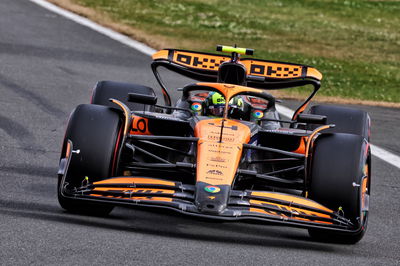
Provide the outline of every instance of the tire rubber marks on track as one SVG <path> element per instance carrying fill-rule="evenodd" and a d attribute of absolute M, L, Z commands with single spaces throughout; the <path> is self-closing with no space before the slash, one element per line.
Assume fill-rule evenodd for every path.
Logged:
<path fill-rule="evenodd" d="M 80 51 L 76 49 L 73 50 L 59 47 L 44 46 L 40 47 L 33 44 L 16 44 L 0 42 L 0 53 L 17 55 L 23 57 L 29 56 L 30 57 L 34 57 L 42 59 L 49 59 L 53 60 L 56 59 L 64 61 L 77 62 L 87 63 L 88 62 L 98 64 L 117 66 L 123 66 L 132 67 L 131 57 L 123 56 L 119 55 L 115 52 L 106 53 L 102 52 L 91 51 L 91 52 Z M 81 74 L 78 72 L 76 72 L 71 69 L 67 69 L 65 66 L 57 68 L 64 68 L 60 70 L 67 70 L 69 74 Z"/>
<path fill-rule="evenodd" d="M 35 153 L 43 148 L 34 143 L 35 141 L 34 135 L 30 132 L 22 125 L 6 117 L 0 115 L 0 129 L 2 129 L 5 133 L 18 142 L 18 146 L 28 151 L 29 152 L 33 152 Z"/>
<path fill-rule="evenodd" d="M 149 47 L 144 44 L 134 40 L 124 35 L 102 26 L 94 22 L 73 13 L 65 10 L 50 3 L 43 0 L 28 0 L 39 5 L 51 11 L 69 19 L 92 29 L 117 41 L 135 49 L 150 56 L 157 51 Z M 371 151 L 373 155 L 400 169 L 400 157 L 381 148 L 375 145 L 371 145 Z M 293 110 L 283 106 L 279 105 L 277 108 L 278 112 L 287 117 L 292 118 Z"/>
<path fill-rule="evenodd" d="M 57 171 L 57 169 L 53 167 L 47 167 L 34 165 L 26 164 L 17 164 L 13 165 L 9 165 L 5 166 L 1 165 L 0 172 L 16 173 L 31 176 L 35 176 L 46 177 L 54 179 L 54 175 Z"/>
<path fill-rule="evenodd" d="M 13 138 L 22 142 L 25 142 L 33 139 L 34 135 L 30 132 L 23 126 L 16 122 L 8 118 L 1 115 L 0 116 L 0 128 L 8 135 Z"/>
<path fill-rule="evenodd" d="M 6 77 L 2 75 L 0 75 L 0 87 L 3 87 L 13 92 L 26 99 L 28 99 L 28 102 L 32 102 L 34 103 L 41 109 L 45 112 L 52 115 L 58 117 L 67 115 L 63 111 L 55 106 L 54 106 L 46 99 L 29 90 L 22 87 L 10 80 Z"/>
<path fill-rule="evenodd" d="M 0 127 L 5 133 L 18 142 L 18 146 L 30 153 L 44 152 L 42 147 L 35 143 L 35 137 L 26 127 L 15 121 L 10 118 L 0 115 Z M 0 74 L 0 87 L 8 90 L 28 100 L 28 102 L 33 102 L 38 108 L 51 115 L 57 117 L 65 117 L 66 114 L 60 109 L 54 106 L 46 99 L 29 90 L 22 87 L 10 80 L 6 77 Z"/>

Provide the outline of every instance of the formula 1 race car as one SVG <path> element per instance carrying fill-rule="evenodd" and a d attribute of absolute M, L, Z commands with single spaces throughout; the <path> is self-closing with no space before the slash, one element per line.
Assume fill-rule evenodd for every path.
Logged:
<path fill-rule="evenodd" d="M 167 208 L 198 217 L 226 220 L 257 220 L 307 228 L 311 237 L 319 240 L 346 243 L 356 243 L 364 236 L 367 224 L 371 178 L 370 119 L 366 112 L 351 108 L 326 105 L 315 105 L 305 112 L 307 105 L 320 87 L 321 73 L 311 66 L 239 57 L 253 54 L 253 50 L 227 46 L 217 46 L 217 51 L 230 54 L 213 54 L 171 49 L 160 50 L 153 55 L 152 69 L 161 87 L 165 104 L 157 106 L 157 98 L 152 88 L 141 85 L 107 81 L 100 82 L 94 87 L 91 104 L 78 105 L 70 116 L 63 143 L 58 174 L 58 197 L 60 205 L 68 211 L 100 215 L 106 215 L 116 206 L 142 206 Z M 294 113 L 292 119 L 282 120 L 276 109 L 276 98 L 269 93 L 273 90 L 312 85 L 313 92 Z M 159 66 L 200 82 L 180 88 L 181 95 L 175 107 L 159 73 Z"/>

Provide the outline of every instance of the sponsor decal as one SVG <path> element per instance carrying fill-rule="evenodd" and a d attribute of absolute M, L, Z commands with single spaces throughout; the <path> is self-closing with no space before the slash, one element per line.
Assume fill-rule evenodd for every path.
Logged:
<path fill-rule="evenodd" d="M 224 179 L 221 177 L 217 177 L 205 176 L 205 179 L 208 179 L 221 181 Z"/>
<path fill-rule="evenodd" d="M 200 103 L 196 102 L 191 105 L 191 110 L 196 111 L 196 112 L 201 111 L 202 107 Z"/>
<path fill-rule="evenodd" d="M 139 117 L 132 117 L 132 129 L 130 129 L 134 132 L 146 133 L 147 131 L 147 120 L 143 118 Z"/>
<path fill-rule="evenodd" d="M 207 146 L 210 147 L 225 149 L 231 149 L 232 151 L 233 147 L 230 145 L 225 145 L 221 143 L 207 143 Z"/>
<path fill-rule="evenodd" d="M 205 187 L 204 186 L 204 190 L 207 192 L 212 193 L 216 193 L 220 192 L 220 188 L 215 186 L 209 185 Z"/>
<path fill-rule="evenodd" d="M 174 190 L 159 189 L 140 189 L 136 188 L 128 189 L 119 188 L 121 189 L 114 188 L 110 189 L 106 188 L 104 188 L 98 187 L 100 188 L 95 188 L 92 190 L 98 192 L 100 191 L 104 191 L 112 193 L 118 193 L 133 194 L 131 193 L 140 194 L 173 194 L 174 192 Z"/>
<path fill-rule="evenodd" d="M 211 153 L 226 154 L 231 154 L 233 153 L 229 151 L 225 151 L 217 150 L 210 149 L 207 151 Z"/>
<path fill-rule="evenodd" d="M 252 116 L 257 119 L 260 119 L 264 116 L 263 111 L 259 110 L 255 110 L 252 112 Z"/>
<path fill-rule="evenodd" d="M 260 61 L 260 64 L 251 64 L 250 69 L 250 74 L 257 75 L 259 75 L 271 77 L 278 77 L 282 78 L 295 77 L 300 77 L 302 72 L 300 71 L 302 71 L 301 67 L 297 66 L 281 65 L 270 64 L 272 65 L 266 64 L 262 64 Z"/>
<path fill-rule="evenodd" d="M 235 138 L 231 137 L 229 137 L 223 136 L 222 139 L 223 141 L 230 142 L 234 142 Z M 219 140 L 220 138 L 220 136 L 209 135 L 206 137 L 210 140 Z"/>
<path fill-rule="evenodd" d="M 216 157 L 211 157 L 210 160 L 216 162 L 225 162 L 226 160 L 226 159 L 219 156 L 214 156 Z"/>
<path fill-rule="evenodd" d="M 225 165 L 217 164 L 208 164 L 207 162 L 206 166 L 209 167 L 218 168 L 222 169 L 226 169 L 229 168 Z"/>
<path fill-rule="evenodd" d="M 217 70 L 221 63 L 230 59 L 225 57 L 207 55 L 193 54 L 176 51 L 175 54 L 175 59 L 174 61 L 197 68 L 203 68 L 213 70 Z"/>
<path fill-rule="evenodd" d="M 219 136 L 221 132 L 220 130 L 218 131 L 210 131 L 209 134 L 215 135 Z M 235 135 L 234 133 L 224 132 L 223 131 L 224 135 L 232 136 L 236 136 Z"/>
<path fill-rule="evenodd" d="M 211 169 L 212 170 L 208 170 L 207 173 L 207 174 L 218 175 L 223 175 L 223 172 L 219 170 Z"/>

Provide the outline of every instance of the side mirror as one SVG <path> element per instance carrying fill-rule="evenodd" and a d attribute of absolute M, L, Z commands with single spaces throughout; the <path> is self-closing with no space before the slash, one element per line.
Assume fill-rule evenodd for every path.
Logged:
<path fill-rule="evenodd" d="M 327 122 L 327 117 L 323 115 L 309 114 L 299 114 L 297 117 L 296 122 L 301 123 L 317 124 L 321 124 L 325 125 Z"/>
<path fill-rule="evenodd" d="M 128 93 L 128 101 L 130 102 L 134 102 L 149 105 L 155 105 L 157 101 L 157 96 L 149 95 L 134 93 Z"/>

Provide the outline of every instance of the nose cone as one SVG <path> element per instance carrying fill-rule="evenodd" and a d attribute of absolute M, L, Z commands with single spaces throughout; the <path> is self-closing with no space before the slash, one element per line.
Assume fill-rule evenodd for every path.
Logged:
<path fill-rule="evenodd" d="M 200 212 L 212 214 L 217 215 L 224 211 L 227 205 L 230 190 L 230 186 L 226 185 L 217 185 L 219 186 L 212 185 L 202 182 L 198 182 L 196 185 L 196 194 L 195 201 L 196 205 Z"/>
<path fill-rule="evenodd" d="M 209 119 L 207 120 L 203 120 L 197 123 L 195 129 L 195 136 L 199 138 L 197 150 L 197 161 L 196 178 L 197 182 L 203 182 L 212 185 L 220 186 L 223 185 L 230 185 L 233 183 L 243 150 L 243 143 L 248 143 L 250 136 L 250 131 L 249 127 L 239 122 L 231 120 L 213 119 Z"/>

